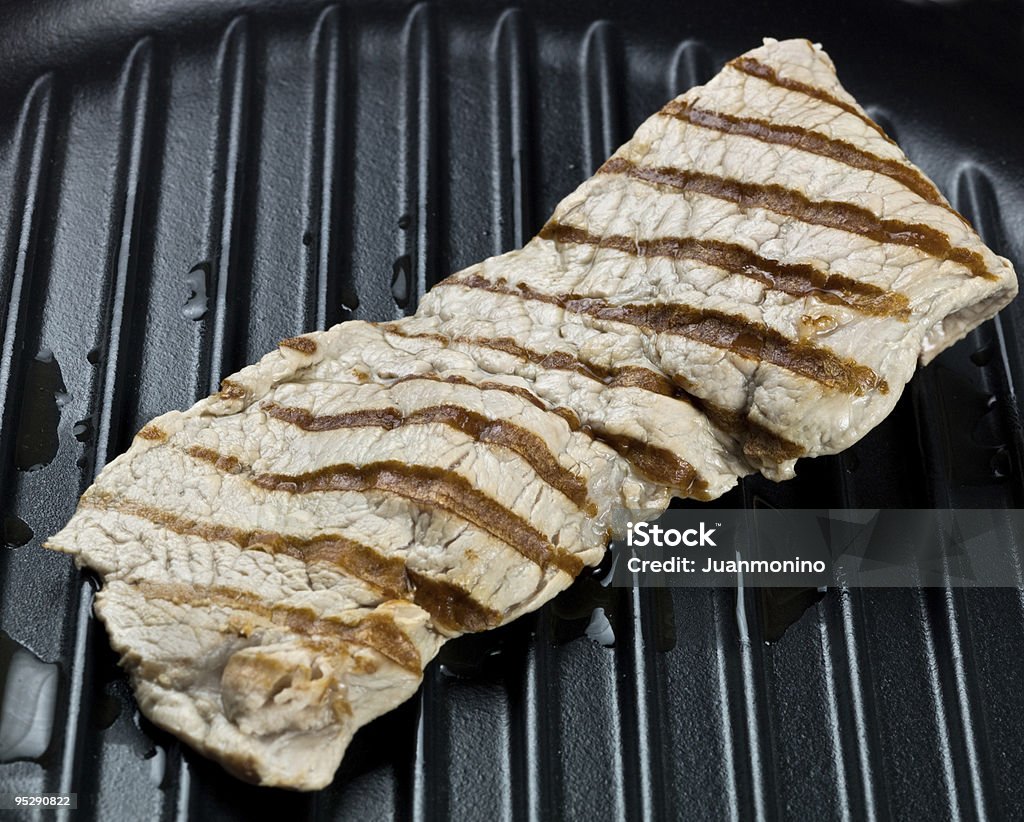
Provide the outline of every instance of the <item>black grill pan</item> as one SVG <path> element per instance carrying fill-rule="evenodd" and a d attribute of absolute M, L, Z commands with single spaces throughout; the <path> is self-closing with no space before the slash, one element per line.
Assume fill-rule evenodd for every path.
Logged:
<path fill-rule="evenodd" d="M 187 406 L 287 336 L 350 318 L 382 320 L 410 313 L 423 290 L 451 271 L 524 242 L 567 194 L 659 106 L 765 36 L 805 36 L 827 47 L 844 81 L 1000 254 L 1024 262 L 1024 62 L 1021 3 L 780 2 L 524 4 L 182 0 L 178 2 L 11 0 L 0 7 L 0 501 L 6 547 L 0 548 L 0 694 L 15 658 L 30 653 L 57 683 L 52 735 L 45 751 L 0 764 L 0 796 L 75 791 L 80 805 L 68 818 L 107 820 L 294 819 L 1024 819 L 1024 599 L 1019 590 L 834 590 L 768 645 L 810 600 L 719 591 L 614 590 L 589 575 L 536 615 L 448 646 L 415 699 L 359 732 L 332 787 L 309 796 L 244 786 L 140 717 L 102 629 L 90 614 L 94 583 L 39 543 L 65 523 L 98 467 L 127 447 L 134 432 L 156 413 Z M 745 482 L 721 504 L 826 507 L 1020 506 L 1022 490 L 1020 307 L 1013 305 L 918 375 L 889 419 L 844 455 L 805 462 L 792 483 Z"/>

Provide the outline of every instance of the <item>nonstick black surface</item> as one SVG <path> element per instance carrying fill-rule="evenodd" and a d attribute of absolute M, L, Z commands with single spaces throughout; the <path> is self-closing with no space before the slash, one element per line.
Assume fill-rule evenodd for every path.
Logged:
<path fill-rule="evenodd" d="M 326 819 L 1022 818 L 1024 812 L 1024 596 L 1017 590 L 833 590 L 767 646 L 809 600 L 726 591 L 609 589 L 589 575 L 544 609 L 503 629 L 452 643 L 428 671 L 420 696 L 359 732 L 331 788 L 307 795 L 244 786 L 139 717 L 129 688 L 90 609 L 93 583 L 40 543 L 66 522 L 97 468 L 127 447 L 134 432 L 156 413 L 187 406 L 285 337 L 353 317 L 380 321 L 410 312 L 423 289 L 457 268 L 523 243 L 554 207 L 656 108 L 765 36 L 804 36 L 825 44 L 846 84 L 1002 255 L 1024 262 L 1024 66 L 1021 4 L 794 3 L 398 4 L 196 0 L 185 2 L 35 2 L 0 6 L 0 297 L 2 304 L 0 494 L 6 547 L 0 548 L 0 679 L 20 647 L 57 667 L 53 739 L 41 757 L 0 763 L 0 794 L 77 791 L 80 820 Z M 890 418 L 844 455 L 804 462 L 792 483 L 745 482 L 721 504 L 844 507 L 1018 506 L 1022 492 L 1021 431 L 1015 386 L 1023 380 L 1020 306 L 1015 304 L 918 374 Z"/>

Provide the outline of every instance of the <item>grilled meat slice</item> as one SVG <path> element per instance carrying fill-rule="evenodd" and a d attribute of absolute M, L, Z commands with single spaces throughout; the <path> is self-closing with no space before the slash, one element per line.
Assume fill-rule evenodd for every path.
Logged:
<path fill-rule="evenodd" d="M 541 233 L 525 247 L 455 274 L 427 295 L 415 317 L 387 324 L 352 322 L 290 340 L 188 411 L 167 413 L 142 429 L 130 449 L 105 468 L 66 528 L 49 542 L 105 578 L 95 602 L 146 715 L 245 780 L 311 790 L 329 782 L 355 729 L 413 695 L 425 666 L 447 638 L 499 625 L 541 605 L 601 558 L 608 538 L 633 519 L 658 515 L 673 495 L 713 500 L 755 470 L 778 480 L 792 475 L 797 458 L 837 452 L 856 441 L 889 413 L 915 369 L 1013 299 L 1017 278 L 840 86 L 826 54 L 806 41 L 767 42 L 655 114 L 591 179 L 563 201 Z"/>

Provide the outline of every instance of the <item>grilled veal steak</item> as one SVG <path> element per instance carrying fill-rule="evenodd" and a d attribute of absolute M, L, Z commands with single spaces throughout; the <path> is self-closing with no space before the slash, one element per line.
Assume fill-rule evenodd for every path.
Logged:
<path fill-rule="evenodd" d="M 999 310 L 1017 291 L 1016 277 L 840 86 L 827 55 L 805 41 L 770 42 L 730 63 L 714 80 L 669 103 L 557 210 L 540 235 L 523 248 L 456 274 L 429 293 L 414 318 L 387 324 L 352 322 L 283 342 L 280 349 L 225 381 L 219 394 L 150 422 L 86 493 L 74 518 L 49 544 L 104 576 L 96 604 L 146 715 L 246 780 L 306 790 L 328 784 L 355 729 L 413 695 L 425 665 L 448 637 L 496 626 L 541 605 L 602 556 L 607 539 L 629 519 L 657 515 L 673 494 L 712 500 L 754 470 L 776 479 L 790 477 L 798 457 L 838 452 L 857 440 L 891 410 L 915 368 Z"/>

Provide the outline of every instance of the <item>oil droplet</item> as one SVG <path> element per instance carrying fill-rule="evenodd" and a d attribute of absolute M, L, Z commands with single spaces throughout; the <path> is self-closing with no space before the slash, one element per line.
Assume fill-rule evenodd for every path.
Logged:
<path fill-rule="evenodd" d="M 20 518 L 12 514 L 5 516 L 3 521 L 2 540 L 5 546 L 11 548 L 18 548 L 28 543 L 34 535 L 32 529 Z"/>
<path fill-rule="evenodd" d="M 58 669 L 56 663 L 46 663 L 0 631 L 0 670 L 5 670 L 3 695 L 0 704 L 0 762 L 40 758 L 49 747 L 52 734 L 58 681 Z"/>
<path fill-rule="evenodd" d="M 208 311 L 207 286 L 210 270 L 210 264 L 205 262 L 196 265 L 189 271 L 185 278 L 186 284 L 189 289 L 189 295 L 182 308 L 182 313 L 185 318 L 194 321 L 202 320 Z"/>
<path fill-rule="evenodd" d="M 49 349 L 43 348 L 27 366 L 15 450 L 15 463 L 18 470 L 25 471 L 38 470 L 51 462 L 59 448 L 58 429 L 61 409 L 66 405 L 70 398 L 63 381 L 60 366 Z"/>
<path fill-rule="evenodd" d="M 615 642 L 615 637 L 613 629 L 603 607 L 599 607 L 594 609 L 591 615 L 590 622 L 585 631 L 586 636 L 590 639 L 605 647 L 613 647 Z"/>
<path fill-rule="evenodd" d="M 838 320 L 834 317 L 830 315 L 803 315 L 801 318 L 802 333 L 815 336 L 826 336 L 838 328 Z"/>
<path fill-rule="evenodd" d="M 407 307 L 410 301 L 411 289 L 411 259 L 409 255 L 403 255 L 396 260 L 393 266 L 393 275 L 391 285 L 392 295 L 397 305 L 401 308 Z"/>

